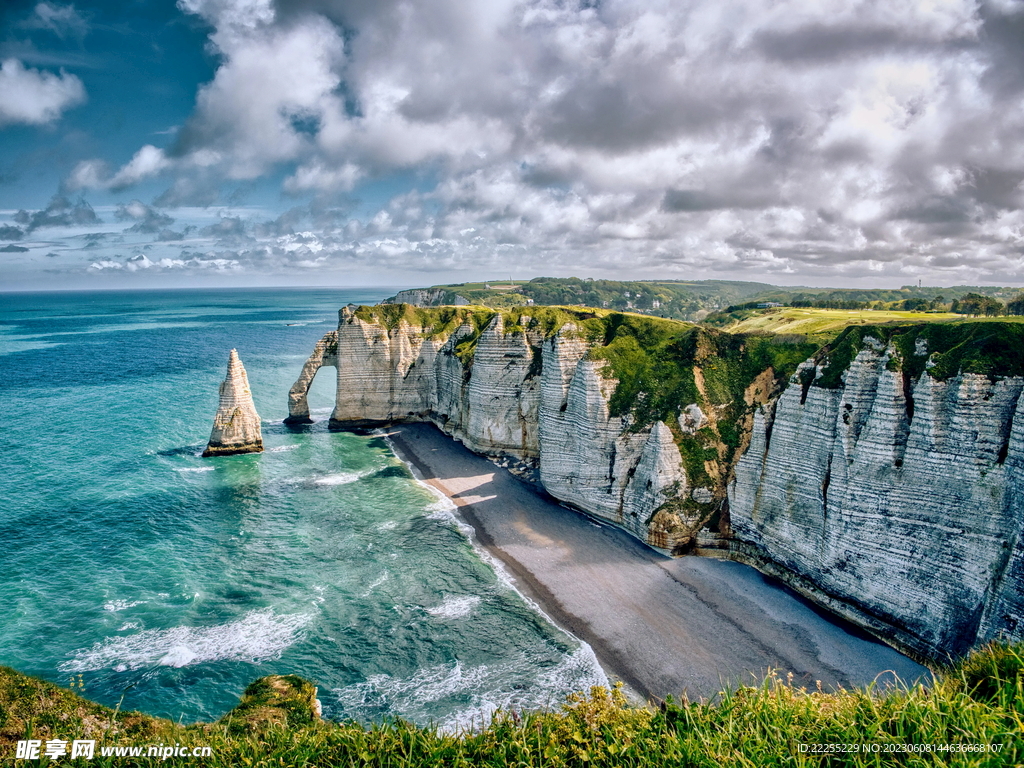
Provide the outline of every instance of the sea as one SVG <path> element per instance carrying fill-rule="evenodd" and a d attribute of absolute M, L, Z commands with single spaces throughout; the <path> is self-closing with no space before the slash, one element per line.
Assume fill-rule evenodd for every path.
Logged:
<path fill-rule="evenodd" d="M 93 701 L 185 722 L 212 721 L 230 711 L 249 682 L 269 674 L 298 674 L 316 683 L 326 718 L 372 723 L 397 717 L 452 730 L 482 726 L 495 710 L 555 708 L 572 692 L 607 683 L 590 647 L 560 629 L 517 591 L 498 565 L 476 546 L 452 504 L 418 481 L 381 436 L 327 430 L 334 393 L 333 369 L 323 369 L 310 390 L 312 426 L 286 427 L 287 393 L 318 338 L 336 326 L 338 309 L 349 303 L 377 303 L 388 290 L 231 290 L 0 294 L 0 664 L 77 689 Z M 236 348 L 248 374 L 267 449 L 262 454 L 202 459 L 231 348 Z"/>

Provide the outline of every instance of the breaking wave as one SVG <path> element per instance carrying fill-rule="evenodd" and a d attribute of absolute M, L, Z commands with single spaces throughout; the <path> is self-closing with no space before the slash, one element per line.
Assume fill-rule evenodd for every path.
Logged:
<path fill-rule="evenodd" d="M 310 614 L 277 615 L 269 608 L 248 612 L 243 618 L 229 623 L 207 627 L 180 626 L 169 629 L 153 629 L 126 636 L 107 638 L 89 648 L 75 651 L 72 659 L 61 664 L 59 670 L 75 673 L 108 669 L 124 671 L 156 666 L 182 667 L 199 663 L 225 660 L 258 662 L 277 657 L 298 639 L 302 628 L 314 617 Z"/>

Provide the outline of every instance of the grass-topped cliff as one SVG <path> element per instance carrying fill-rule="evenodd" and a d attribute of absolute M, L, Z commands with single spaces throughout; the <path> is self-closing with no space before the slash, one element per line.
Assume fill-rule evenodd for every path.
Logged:
<path fill-rule="evenodd" d="M 668 426 L 680 451 L 689 486 L 708 489 L 712 498 L 679 498 L 666 504 L 663 515 L 694 520 L 713 531 L 727 532 L 718 522 L 736 459 L 746 448 L 756 409 L 786 387 L 801 362 L 813 358 L 825 368 L 815 385 L 830 388 L 840 386 L 847 366 L 866 343 L 885 346 L 891 342 L 897 353 L 889 363 L 915 379 L 926 369 L 938 379 L 964 372 L 982 373 L 994 377 L 1024 374 L 1024 325 L 1012 319 L 950 322 L 944 314 L 798 309 L 776 310 L 774 324 L 756 324 L 738 333 L 681 321 L 593 308 L 546 306 L 493 307 L 469 306 L 416 307 L 402 303 L 354 308 L 355 317 L 393 330 L 406 323 L 427 337 L 445 339 L 458 335 L 453 351 L 471 377 L 475 350 L 483 333 L 500 314 L 505 335 L 526 332 L 534 339 L 530 376 L 543 372 L 542 350 L 535 339 L 549 339 L 561 331 L 585 338 L 590 344 L 589 358 L 600 362 L 602 375 L 617 382 L 609 402 L 610 416 L 624 418 L 627 431 L 639 432 L 660 421 Z M 686 416 L 694 406 L 700 409 L 695 420 Z"/>
<path fill-rule="evenodd" d="M 5 765 L 46 765 L 46 761 L 14 761 L 17 740 L 96 739 L 95 758 L 60 759 L 60 764 L 84 766 L 204 765 L 213 768 L 232 766 L 386 766 L 390 768 L 518 766 L 565 768 L 691 766 L 1015 766 L 1024 761 L 1024 647 L 995 644 L 978 650 L 929 686 L 843 690 L 833 693 L 803 689 L 773 675 L 760 685 L 722 693 L 716 702 L 667 701 L 659 707 L 631 707 L 619 692 L 597 688 L 571 697 L 558 712 L 500 712 L 484 730 L 452 734 L 395 720 L 368 727 L 352 722 L 325 722 L 316 717 L 313 685 L 295 676 L 263 678 L 249 687 L 238 706 L 215 723 L 184 725 L 134 712 L 121 712 L 87 701 L 74 692 L 0 666 L 0 762 Z M 104 756 L 102 750 L 155 745 L 211 748 L 209 757 Z M 845 751 L 814 752 L 814 745 L 848 745 Z"/>
<path fill-rule="evenodd" d="M 840 386 L 842 374 L 859 351 L 870 341 L 892 347 L 895 353 L 889 362 L 890 369 L 903 371 L 915 380 L 926 370 L 936 380 L 944 380 L 962 373 L 973 373 L 987 376 L 994 380 L 1001 377 L 1024 375 L 1024 323 L 1004 320 L 989 320 L 975 322 L 967 321 L 955 323 L 924 323 L 904 325 L 849 326 L 816 354 L 816 361 L 825 368 L 823 374 L 816 382 L 816 386 L 835 387 Z"/>

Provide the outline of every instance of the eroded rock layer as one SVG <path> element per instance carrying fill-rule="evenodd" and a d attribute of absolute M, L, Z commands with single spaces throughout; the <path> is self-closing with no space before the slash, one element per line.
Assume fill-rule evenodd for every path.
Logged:
<path fill-rule="evenodd" d="M 1024 350 L 1018 326 L 855 328 L 818 352 L 802 343 L 737 337 L 679 324 L 597 312 L 532 307 L 504 312 L 451 307 L 421 309 L 392 305 L 342 309 L 338 329 L 320 341 L 290 395 L 290 421 L 309 419 L 304 394 L 317 368 L 333 364 L 337 370 L 337 402 L 330 423 L 337 428 L 370 427 L 405 421 L 430 421 L 478 453 L 530 462 L 550 495 L 627 530 L 648 544 L 678 554 L 693 550 L 748 562 L 879 635 L 923 657 L 942 659 L 995 637 L 1024 638 Z"/>
<path fill-rule="evenodd" d="M 729 496 L 734 552 L 781 577 L 832 608 L 927 658 L 959 653 L 1001 634 L 1019 638 L 1024 621 L 1021 597 L 1022 466 L 1024 462 L 1024 377 L 993 378 L 968 372 L 937 381 L 926 370 L 913 380 L 892 366 L 894 348 L 868 342 L 847 368 L 840 388 L 801 387 L 799 373 L 773 406 L 757 413 L 749 451 L 737 462 Z M 822 369 L 808 362 L 805 376 L 819 378 Z"/>
<path fill-rule="evenodd" d="M 219 389 L 220 400 L 208 445 L 203 453 L 204 457 L 260 452 L 264 450 L 261 431 L 261 422 L 253 401 L 246 372 L 237 354 L 236 350 L 232 349 L 229 356 L 227 374 Z"/>

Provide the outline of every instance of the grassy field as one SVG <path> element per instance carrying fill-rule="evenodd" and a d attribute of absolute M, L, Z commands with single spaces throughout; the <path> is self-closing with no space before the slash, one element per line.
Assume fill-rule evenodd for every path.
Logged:
<path fill-rule="evenodd" d="M 973 318 L 958 314 L 934 312 L 912 312 L 885 310 L 844 310 L 784 307 L 764 310 L 744 310 L 709 319 L 717 329 L 733 333 L 765 333 L 775 335 L 785 334 L 804 335 L 821 342 L 827 341 L 839 334 L 845 328 L 852 325 L 871 325 L 927 323 L 972 322 L 1023 322 L 1024 318 L 1006 316 Z"/>
<path fill-rule="evenodd" d="M 771 334 L 836 335 L 846 327 L 853 324 L 874 325 L 889 323 L 912 323 L 963 320 L 965 316 L 948 313 L 856 310 L 841 310 L 785 307 L 765 310 L 747 311 L 735 314 L 747 316 L 719 328 L 728 332 L 737 333 L 763 332 Z"/>
<path fill-rule="evenodd" d="M 323 722 L 314 715 L 314 687 L 294 676 L 264 678 L 249 686 L 238 707 L 216 723 L 185 726 L 133 712 L 121 712 L 88 702 L 72 691 L 0 667 L 0 765 L 48 765 L 48 760 L 15 760 L 17 740 L 37 739 L 45 750 L 47 740 L 95 739 L 93 759 L 60 757 L 59 764 L 81 766 L 308 766 L 446 767 L 619 768 L 759 766 L 1020 766 L 1024 760 L 1024 647 L 994 644 L 974 654 L 930 687 L 842 690 L 832 693 L 793 687 L 788 681 L 771 675 L 762 685 L 725 693 L 714 703 L 664 701 L 660 706 L 632 707 L 618 690 L 597 689 L 570 697 L 559 712 L 499 713 L 485 729 L 453 735 L 395 720 L 367 727 L 351 722 Z M 209 756 L 147 756 L 148 747 L 182 749 L 210 747 Z M 111 756 L 109 749 L 144 748 L 140 757 Z"/>

